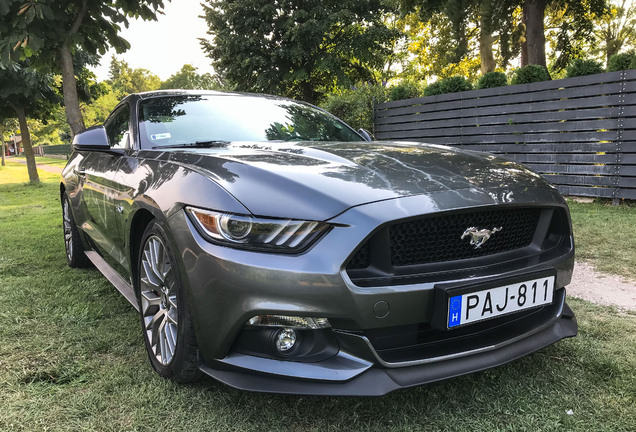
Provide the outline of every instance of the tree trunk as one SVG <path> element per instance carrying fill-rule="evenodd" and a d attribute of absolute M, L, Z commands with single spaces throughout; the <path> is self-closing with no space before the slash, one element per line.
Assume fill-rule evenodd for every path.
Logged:
<path fill-rule="evenodd" d="M 479 42 L 479 57 L 481 61 L 481 74 L 483 74 L 494 71 L 496 66 L 495 57 L 492 52 L 492 44 L 494 43 L 494 39 L 492 36 L 492 32 L 488 23 L 488 17 L 484 17 L 483 10 L 480 19 Z"/>
<path fill-rule="evenodd" d="M 521 57 L 521 68 L 528 65 L 528 56 L 527 33 L 527 19 L 526 15 L 527 13 L 525 3 L 522 12 L 522 22 L 523 30 L 522 28 L 523 33 L 521 37 L 520 51 Z"/>
<path fill-rule="evenodd" d="M 77 92 L 77 85 L 74 70 L 70 44 L 67 42 L 61 47 L 59 60 L 62 73 L 63 96 L 67 120 L 71 130 L 71 138 L 86 129 L 80 108 Z"/>
<path fill-rule="evenodd" d="M 546 67 L 545 41 L 544 24 L 544 16 L 546 5 L 546 0 L 525 0 L 524 5 L 524 14 L 526 25 L 527 62 L 527 64 L 537 64 Z"/>
<path fill-rule="evenodd" d="M 313 104 L 316 104 L 315 95 L 313 88 L 310 82 L 306 81 L 305 81 L 301 83 L 301 87 L 303 96 L 303 101 L 306 102 Z"/>
<path fill-rule="evenodd" d="M 620 51 L 621 45 L 620 41 L 610 36 L 609 35 L 606 39 L 606 65 L 609 65 L 609 59 L 615 54 L 616 54 Z"/>
<path fill-rule="evenodd" d="M 0 148 L 2 154 L 1 155 L 1 166 L 5 166 L 5 144 L 4 135 L 5 129 L 4 125 L 1 121 L 0 124 L 0 139 L 1 143 Z"/>
<path fill-rule="evenodd" d="M 24 107 L 17 106 L 13 106 L 18 118 L 21 135 L 22 143 L 26 160 L 29 177 L 31 183 L 36 183 L 40 181 L 34 156 L 33 149 L 27 123 Z"/>

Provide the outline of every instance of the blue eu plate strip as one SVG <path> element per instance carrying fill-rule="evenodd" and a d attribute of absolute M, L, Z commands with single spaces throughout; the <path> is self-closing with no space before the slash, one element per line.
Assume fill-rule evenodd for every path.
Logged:
<path fill-rule="evenodd" d="M 462 300 L 462 295 L 456 296 L 450 298 L 449 305 L 448 324 L 448 328 L 450 328 L 459 325 L 461 320 Z"/>

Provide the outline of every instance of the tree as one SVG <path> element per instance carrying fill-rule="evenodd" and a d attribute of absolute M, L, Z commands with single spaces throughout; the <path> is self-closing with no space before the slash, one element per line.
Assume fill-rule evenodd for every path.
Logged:
<path fill-rule="evenodd" d="M 5 166 L 5 152 L 6 154 L 5 145 L 5 132 L 7 128 L 6 124 L 7 122 L 7 118 L 10 117 L 10 114 L 6 112 L 3 113 L 1 108 L 0 110 L 0 140 L 1 162 L 1 166 Z M 6 106 L 4 111 L 8 111 L 5 109 L 9 107 Z"/>
<path fill-rule="evenodd" d="M 472 60 L 473 50 L 473 43 L 478 43 L 481 74 L 495 70 L 497 65 L 494 50 L 495 42 L 499 42 L 499 51 L 502 66 L 505 67 L 515 52 L 512 41 L 514 34 L 514 11 L 520 0 L 392 0 L 398 7 L 403 18 L 410 13 L 416 14 L 424 25 L 429 24 L 433 25 L 432 33 L 424 44 L 437 46 L 436 50 L 446 59 L 445 63 L 458 63 L 467 58 Z"/>
<path fill-rule="evenodd" d="M 453 34 L 452 24 L 444 13 L 433 13 L 428 20 L 422 20 L 417 10 L 405 16 L 400 21 L 408 41 L 405 48 L 408 53 L 407 59 L 402 66 L 402 77 L 408 77 L 412 79 L 421 79 L 427 77 L 433 77 L 444 78 L 456 75 L 463 75 L 472 79 L 478 75 L 480 64 L 478 52 L 479 46 L 478 33 L 473 27 L 465 33 L 466 43 L 466 52 L 457 59 L 457 43 Z"/>
<path fill-rule="evenodd" d="M 399 36 L 396 31 L 388 28 L 382 20 L 384 9 L 380 0 L 361 2 L 357 0 L 325 0 L 321 2 L 309 2 L 301 0 L 207 0 L 204 7 L 211 40 L 202 40 L 202 45 L 219 73 L 238 90 L 271 93 L 300 98 L 314 103 L 327 91 L 337 87 L 346 87 L 357 82 L 378 82 L 377 71 L 382 69 L 386 58 L 391 55 L 390 45 Z"/>
<path fill-rule="evenodd" d="M 603 55 L 603 60 L 607 63 L 612 55 L 619 53 L 623 47 L 636 47 L 636 5 L 633 0 L 612 0 L 608 6 L 608 13 L 595 22 L 595 29 L 596 33 L 599 37 L 601 43 L 590 47 L 593 52 L 601 52 Z"/>
<path fill-rule="evenodd" d="M 47 70 L 55 69 L 62 75 L 64 104 L 68 121 L 73 135 L 82 131 L 85 127 L 80 108 L 76 79 L 77 72 L 74 68 L 73 61 L 75 55 L 82 50 L 91 54 L 104 54 L 110 46 L 118 52 L 122 52 L 129 48 L 128 42 L 119 35 L 122 25 L 128 27 L 128 18 L 156 19 L 156 15 L 163 7 L 163 0 L 115 0 L 106 2 L 99 0 L 42 0 L 25 2 L 25 0 L 1 0 L 0 5 L 0 14 L 3 18 L 0 28 L 0 61 L 5 67 L 20 59 L 31 58 L 34 64 Z"/>
<path fill-rule="evenodd" d="M 82 104 L 82 112 L 87 125 L 97 125 L 103 123 L 121 99 L 111 87 L 108 83 L 103 83 L 106 90 L 102 95 L 90 103 Z"/>
<path fill-rule="evenodd" d="M 197 68 L 189 64 L 185 64 L 179 71 L 171 76 L 159 86 L 160 89 L 195 89 L 220 90 L 222 86 L 218 78 L 208 73 L 200 74 L 197 73 Z"/>
<path fill-rule="evenodd" d="M 573 57 L 577 55 L 576 45 L 577 41 L 589 39 L 594 18 L 606 14 L 606 0 L 524 0 L 523 7 L 523 20 L 525 28 L 525 42 L 522 47 L 522 66 L 536 64 L 547 68 L 545 45 L 546 41 L 544 20 L 547 7 L 551 7 L 553 12 L 560 9 L 565 18 L 562 22 L 558 36 L 559 41 L 554 49 L 559 52 L 556 63 L 557 70 L 565 67 Z"/>
<path fill-rule="evenodd" d="M 34 156 L 29 129 L 27 123 L 27 116 L 34 118 L 46 118 L 59 101 L 58 96 L 52 86 L 52 77 L 38 72 L 28 67 L 28 63 L 17 64 L 12 68 L 0 69 L 0 114 L 7 113 L 10 106 L 18 120 L 29 176 L 31 182 L 40 182 Z"/>
<path fill-rule="evenodd" d="M 119 99 L 129 94 L 155 90 L 159 88 L 161 84 L 161 79 L 156 75 L 146 69 L 140 68 L 134 69 L 129 66 L 127 62 L 118 59 L 112 55 L 109 71 L 109 78 L 108 83 Z"/>

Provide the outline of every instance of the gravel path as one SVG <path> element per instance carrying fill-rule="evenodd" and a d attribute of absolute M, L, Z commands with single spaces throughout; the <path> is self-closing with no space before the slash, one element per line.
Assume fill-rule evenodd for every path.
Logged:
<path fill-rule="evenodd" d="M 47 172 L 54 173 L 61 173 L 63 169 L 62 167 L 49 165 L 41 164 L 37 164 L 36 162 L 37 169 L 40 170 Z M 13 162 L 21 163 L 26 165 L 26 160 L 10 158 L 6 159 Z"/>
<path fill-rule="evenodd" d="M 575 265 L 572 282 L 566 288 L 569 295 L 591 301 L 599 304 L 613 306 L 623 310 L 629 310 L 636 311 L 636 282 L 627 280 L 617 276 L 597 272 L 591 264 L 583 262 L 577 262 Z"/>

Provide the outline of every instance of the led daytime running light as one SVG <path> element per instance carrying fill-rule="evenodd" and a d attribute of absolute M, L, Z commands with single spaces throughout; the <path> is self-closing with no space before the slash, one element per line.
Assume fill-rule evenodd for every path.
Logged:
<path fill-rule="evenodd" d="M 252 318 L 248 321 L 248 325 L 267 327 L 282 327 L 296 329 L 311 329 L 313 330 L 326 328 L 330 328 L 331 326 L 327 318 L 301 317 L 295 316 L 273 315 L 259 315 Z"/>

